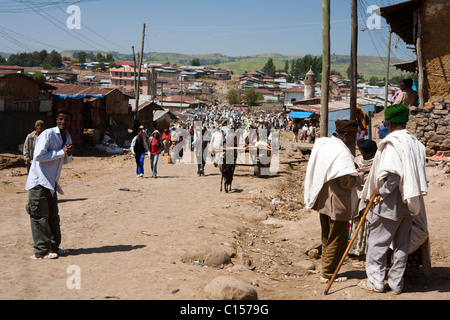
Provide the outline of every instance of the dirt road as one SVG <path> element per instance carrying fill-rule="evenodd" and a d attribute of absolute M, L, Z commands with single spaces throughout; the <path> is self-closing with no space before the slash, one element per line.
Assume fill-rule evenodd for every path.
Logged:
<path fill-rule="evenodd" d="M 448 178 L 439 167 L 429 167 L 430 192 L 426 199 L 432 254 L 433 278 L 427 281 L 420 269 L 409 274 L 404 293 L 398 296 L 365 292 L 357 286 L 357 282 L 365 277 L 364 262 L 347 259 L 340 272 L 350 279 L 346 283 L 334 283 L 327 297 L 323 295 L 324 285 L 319 283 L 320 259 L 309 258 L 304 251 L 320 240 L 319 218 L 317 212 L 301 210 L 302 176 L 306 162 L 292 168 L 281 164 L 278 174 L 268 178 L 254 178 L 252 168 L 238 167 L 233 184 L 231 193 L 220 192 L 220 171 L 211 165 L 206 166 L 206 175 L 198 178 L 196 165 L 168 165 L 167 156 L 160 157 L 157 179 L 151 178 L 149 158 L 145 163 L 145 178 L 136 178 L 134 159 L 127 155 L 109 156 L 93 152 L 76 155 L 72 163 L 64 167 L 60 183 L 65 193 L 59 197 L 63 248 L 70 250 L 68 255 L 55 260 L 31 260 L 32 242 L 29 218 L 24 209 L 28 194 L 24 189 L 26 178 L 26 168 L 13 168 L 0 171 L 2 203 L 0 233 L 0 299 L 54 299 L 101 300 L 105 299 L 196 300 L 204 299 L 204 287 L 211 281 L 220 276 L 234 277 L 254 286 L 260 300 L 323 300 L 352 299 L 422 300 L 450 298 L 450 271 L 448 241 L 450 205 Z M 230 252 L 234 266 L 220 268 L 205 267 L 202 263 L 209 249 L 215 246 L 221 247 Z M 293 151 L 285 133 L 281 160 L 300 156 L 299 151 Z M 307 273 L 299 272 L 296 266 L 306 261 L 315 265 L 317 270 Z"/>

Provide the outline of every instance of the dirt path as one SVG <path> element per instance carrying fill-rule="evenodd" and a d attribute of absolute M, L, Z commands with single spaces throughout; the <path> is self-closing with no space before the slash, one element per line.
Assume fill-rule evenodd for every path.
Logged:
<path fill-rule="evenodd" d="M 197 300 L 204 299 L 203 289 L 211 280 L 224 275 L 240 279 L 254 286 L 261 300 L 285 300 L 308 299 L 314 300 L 365 299 L 421 300 L 450 298 L 450 271 L 448 243 L 448 231 L 450 215 L 447 177 L 439 167 L 429 168 L 430 192 L 426 199 L 432 251 L 433 279 L 425 280 L 420 270 L 410 275 L 404 294 L 397 296 L 364 292 L 355 285 L 365 276 L 364 262 L 348 259 L 340 271 L 350 279 L 344 283 L 335 283 L 327 296 L 323 295 L 324 285 L 319 283 L 320 259 L 311 259 L 303 252 L 320 239 L 320 227 L 317 213 L 300 210 L 302 165 L 291 168 L 281 164 L 279 174 L 266 179 L 254 177 L 252 169 L 239 166 L 235 176 L 232 193 L 220 193 L 220 172 L 211 165 L 206 165 L 206 176 L 196 177 L 196 165 L 175 165 L 167 163 L 167 157 L 161 157 L 158 166 L 158 179 L 150 178 L 150 164 L 147 158 L 145 164 L 146 178 L 136 178 L 134 159 L 127 155 L 105 157 L 93 156 L 76 157 L 72 163 L 64 167 L 61 182 L 65 195 L 59 197 L 63 248 L 70 249 L 69 255 L 55 260 L 36 261 L 29 258 L 32 253 L 32 243 L 29 219 L 24 209 L 27 198 L 25 167 L 0 170 L 0 188 L 2 196 L 2 222 L 0 229 L 0 299 L 106 299 Z M 224 247 L 232 256 L 234 267 L 213 268 L 200 265 L 212 246 Z M 316 271 L 307 275 L 296 271 L 296 265 L 306 260 L 316 265 Z M 283 145 L 288 149 L 280 151 L 282 160 L 301 155 L 290 148 L 290 143 L 284 140 Z M 75 273 L 79 272 L 80 288 L 70 288 Z M 284 203 L 272 204 L 272 199 L 280 199 Z M 244 256 L 251 261 L 250 266 L 245 265 Z"/>

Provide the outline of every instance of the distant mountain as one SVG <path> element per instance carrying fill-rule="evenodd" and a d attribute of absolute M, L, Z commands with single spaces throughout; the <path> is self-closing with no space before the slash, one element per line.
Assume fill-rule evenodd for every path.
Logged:
<path fill-rule="evenodd" d="M 303 56 L 287 56 L 277 53 L 270 53 L 247 56 L 240 56 L 232 57 L 217 53 L 205 54 L 197 54 L 165 53 L 151 52 L 149 53 L 144 53 L 144 62 L 161 63 L 168 63 L 180 65 L 190 65 L 193 58 L 198 58 L 201 65 L 213 66 L 230 70 L 237 74 L 241 74 L 247 71 L 254 71 L 263 68 L 269 58 L 272 58 L 277 69 L 284 69 L 285 61 L 290 61 L 301 58 Z M 362 74 L 367 80 L 374 76 L 380 79 L 385 78 L 387 58 L 364 56 L 358 56 L 358 73 Z M 347 75 L 347 70 L 350 64 L 350 55 L 331 55 L 331 68 L 341 73 L 345 78 Z M 131 53 L 126 54 L 117 52 L 100 52 L 105 55 L 111 53 L 117 61 L 133 61 L 133 57 Z M 69 50 L 60 53 L 64 56 L 75 58 L 77 50 Z M 403 73 L 391 67 L 390 72 L 390 76 L 397 76 Z M 391 63 L 396 63 L 402 61 L 391 58 Z M 97 55 L 97 51 L 84 51 L 88 53 L 92 52 Z"/>

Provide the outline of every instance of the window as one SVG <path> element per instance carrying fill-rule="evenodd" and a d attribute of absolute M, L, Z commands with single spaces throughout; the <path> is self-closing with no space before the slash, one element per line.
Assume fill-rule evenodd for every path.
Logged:
<path fill-rule="evenodd" d="M 124 76 L 126 77 L 127 76 L 127 72 L 124 72 Z"/>
<path fill-rule="evenodd" d="M 118 85 L 118 80 L 115 80 L 115 85 Z"/>
<path fill-rule="evenodd" d="M 127 85 L 127 81 L 125 79 L 124 84 L 126 87 Z"/>

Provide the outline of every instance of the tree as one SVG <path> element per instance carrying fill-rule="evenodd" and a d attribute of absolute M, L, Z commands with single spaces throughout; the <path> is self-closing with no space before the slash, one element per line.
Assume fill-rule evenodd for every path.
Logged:
<path fill-rule="evenodd" d="M 110 62 L 115 61 L 115 60 L 112 54 L 110 53 L 106 55 L 106 62 Z"/>
<path fill-rule="evenodd" d="M 201 65 L 200 62 L 199 58 L 193 58 L 191 62 L 191 66 L 199 66 Z"/>
<path fill-rule="evenodd" d="M 238 104 L 241 102 L 242 98 L 239 92 L 235 89 L 230 89 L 232 90 L 229 90 L 226 96 L 226 100 L 228 101 L 230 105 Z"/>
<path fill-rule="evenodd" d="M 43 63 L 43 67 L 47 69 L 51 69 L 58 68 L 62 66 L 62 58 L 60 54 L 54 50 L 45 58 L 45 59 Z"/>
<path fill-rule="evenodd" d="M 259 101 L 264 99 L 263 95 L 261 93 L 257 93 L 255 89 L 256 88 L 247 88 L 245 92 L 246 101 L 249 106 L 257 106 L 259 103 Z"/>
<path fill-rule="evenodd" d="M 330 75 L 334 75 L 338 76 L 342 78 L 342 73 L 334 69 L 333 68 L 330 72 Z"/>
<path fill-rule="evenodd" d="M 287 59 L 285 62 L 284 71 L 286 74 L 289 72 L 289 63 Z"/>
<path fill-rule="evenodd" d="M 372 85 L 377 85 L 379 80 L 377 77 L 373 76 L 369 79 L 369 84 Z"/>
<path fill-rule="evenodd" d="M 43 83 L 47 80 L 46 79 L 45 75 L 40 72 L 35 72 L 35 73 L 31 75 L 31 76 L 35 81 Z"/>
<path fill-rule="evenodd" d="M 272 77 L 274 77 L 276 73 L 276 68 L 273 62 L 273 59 L 271 58 L 270 57 L 268 61 L 265 65 L 264 68 L 264 72 L 268 75 Z"/>
<path fill-rule="evenodd" d="M 86 61 L 86 52 L 82 51 L 78 52 L 78 62 L 81 63 L 85 63 Z"/>
<path fill-rule="evenodd" d="M 97 53 L 96 57 L 96 61 L 99 62 L 105 62 L 106 60 L 104 56 L 103 57 L 102 53 L 98 52 L 100 53 Z"/>

